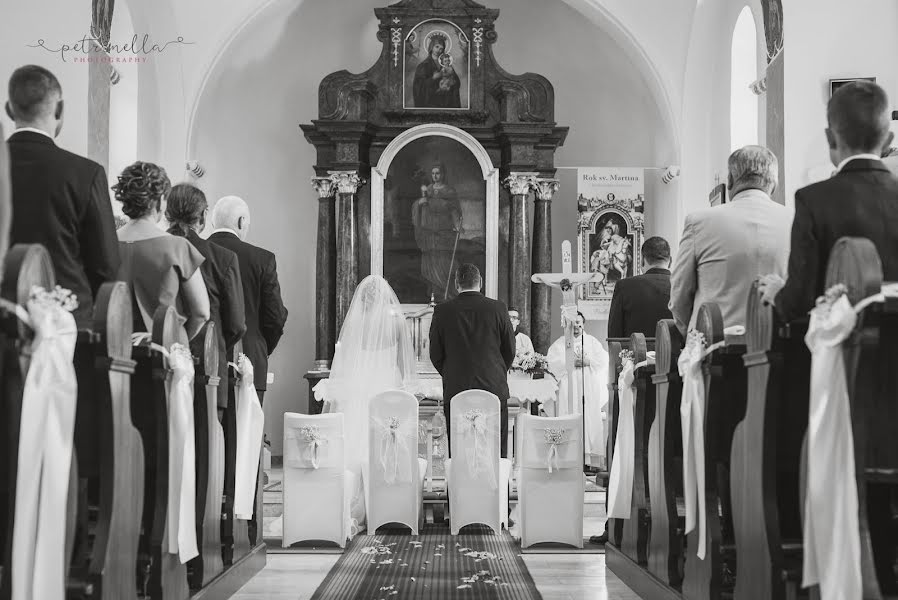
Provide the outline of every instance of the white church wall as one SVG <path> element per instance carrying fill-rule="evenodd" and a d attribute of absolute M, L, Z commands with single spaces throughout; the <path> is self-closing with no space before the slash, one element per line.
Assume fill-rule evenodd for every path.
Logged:
<path fill-rule="evenodd" d="M 898 71 L 895 66 L 895 58 L 898 54 L 898 38 L 894 35 L 898 22 L 898 4 L 891 0 L 869 0 L 860 4 L 838 0 L 787 0 L 784 4 L 784 15 L 786 54 L 785 69 L 786 179 L 787 203 L 794 204 L 794 191 L 813 181 L 828 177 L 834 168 L 829 161 L 827 145 L 824 133 L 830 79 L 875 76 L 888 93 L 893 109 L 898 108 Z"/>
<path fill-rule="evenodd" d="M 197 108 L 189 153 L 203 164 L 207 173 L 199 182 L 212 201 L 225 194 L 241 194 L 254 210 L 249 240 L 278 254 L 281 285 L 290 314 L 285 335 L 270 364 L 276 378 L 265 398 L 267 429 L 276 455 L 281 451 L 281 414 L 286 411 L 307 409 L 307 386 L 302 376 L 314 359 L 314 271 L 318 199 L 308 182 L 315 159 L 314 148 L 304 140 L 297 125 L 317 117 L 317 85 L 326 74 L 342 68 L 359 73 L 375 62 L 381 50 L 372 9 L 385 3 L 381 0 L 365 0 L 348 5 L 322 0 L 306 0 L 299 7 L 276 4 L 237 36 L 210 75 Z M 642 73 L 615 43 L 571 7 L 534 0 L 504 0 L 488 3 L 503 10 L 497 24 L 499 39 L 494 48 L 500 64 L 513 73 L 531 71 L 547 75 L 556 91 L 556 116 L 559 124 L 571 126 L 571 134 L 556 156 L 558 166 L 603 165 L 635 166 L 666 165 L 676 162 L 676 147 Z M 563 184 L 553 204 L 553 241 L 576 238 L 576 183 L 571 171 L 558 171 Z M 533 42 L 557 31 L 565 31 L 565 45 Z M 658 199 L 673 203 L 676 187 L 662 186 Z M 673 230 L 653 216 L 650 230 L 656 227 L 669 237 Z M 605 324 L 591 324 L 602 339 Z M 560 334 L 556 297 L 555 333 Z M 648 178 L 660 178 L 658 172 L 648 171 Z M 556 267 L 560 268 L 560 254 L 555 250 Z"/>

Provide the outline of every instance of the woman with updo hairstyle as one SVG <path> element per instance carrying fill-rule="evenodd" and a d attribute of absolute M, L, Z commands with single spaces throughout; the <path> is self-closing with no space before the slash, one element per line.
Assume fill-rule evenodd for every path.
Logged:
<path fill-rule="evenodd" d="M 124 169 L 113 188 L 116 200 L 122 203 L 123 213 L 131 219 L 117 230 L 121 261 L 119 279 L 128 283 L 131 287 L 137 309 L 135 313 L 135 331 L 152 331 L 153 317 L 157 308 L 164 304 L 174 306 L 182 316 L 188 337 L 192 340 L 210 317 L 209 297 L 199 268 L 205 259 L 186 239 L 174 236 L 161 229 L 158 224 L 163 213 L 162 204 L 172 187 L 164 169 L 152 163 L 138 161 Z"/>
<path fill-rule="evenodd" d="M 167 199 L 165 217 L 169 224 L 169 234 L 186 238 L 205 259 L 200 269 L 209 297 L 211 321 L 215 323 L 216 336 L 221 357 L 230 356 L 230 350 L 243 336 L 246 330 L 246 321 L 243 289 L 240 277 L 237 255 L 232 251 L 202 238 L 198 234 L 205 228 L 208 206 L 205 194 L 198 188 L 189 184 L 179 184 L 173 187 Z M 222 377 L 226 377 L 227 361 L 222 358 L 219 362 Z M 220 393 L 227 394 L 227 386 L 219 386 Z"/>

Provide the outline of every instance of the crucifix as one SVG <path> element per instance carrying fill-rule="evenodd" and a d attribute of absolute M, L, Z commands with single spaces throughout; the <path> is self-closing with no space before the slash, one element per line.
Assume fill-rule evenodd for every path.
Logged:
<path fill-rule="evenodd" d="M 589 273 L 573 273 L 572 268 L 571 242 L 566 240 L 562 242 L 562 273 L 540 273 L 532 275 L 532 281 L 546 285 L 553 288 L 560 289 L 562 293 L 562 300 L 561 313 L 564 326 L 565 348 L 565 366 L 568 377 L 567 394 L 567 415 L 585 411 L 585 407 L 581 406 L 581 411 L 575 411 L 574 382 L 575 361 L 573 331 L 572 325 L 577 316 L 577 302 L 576 297 L 579 286 L 584 285 L 591 281 L 602 281 L 604 276 L 601 272 Z M 564 400 L 559 397 L 559 404 Z"/>

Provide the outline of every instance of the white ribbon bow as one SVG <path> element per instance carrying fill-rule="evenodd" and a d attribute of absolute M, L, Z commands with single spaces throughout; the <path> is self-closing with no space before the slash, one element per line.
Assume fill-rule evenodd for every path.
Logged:
<path fill-rule="evenodd" d="M 678 369 L 683 381 L 683 388 L 680 407 L 680 413 L 684 459 L 684 470 L 685 532 L 689 533 L 698 527 L 698 539 L 696 555 L 700 560 L 704 559 L 706 551 L 705 470 L 704 422 L 705 404 L 705 383 L 701 366 L 705 356 L 704 335 L 694 330 L 687 335 L 687 342 L 678 360 Z"/>
<path fill-rule="evenodd" d="M 544 428 L 544 439 L 545 443 L 548 447 L 547 452 L 547 467 L 548 473 L 552 474 L 554 470 L 559 469 L 558 464 L 559 446 L 570 442 L 571 441 L 567 434 L 567 429 L 561 428 L 562 429 Z"/>
<path fill-rule="evenodd" d="M 401 420 L 397 417 L 391 417 L 386 421 L 374 420 L 381 429 L 381 442 L 380 461 L 384 474 L 384 480 L 389 486 L 397 482 L 406 483 L 412 481 L 411 470 L 408 457 L 410 452 L 408 442 L 401 428 Z"/>
<path fill-rule="evenodd" d="M 473 409 L 464 413 L 460 418 L 459 429 L 462 434 L 473 437 L 473 444 L 466 444 L 466 453 L 470 476 L 476 478 L 483 472 L 486 476 L 490 489 L 496 489 L 498 484 L 493 466 L 495 462 L 496 428 L 492 422 L 494 415 L 485 415 L 480 409 Z"/>
<path fill-rule="evenodd" d="M 633 387 L 635 367 L 633 359 L 625 359 L 618 380 L 619 416 L 608 488 L 608 518 L 629 519 L 631 514 L 633 482 L 635 463 L 635 425 L 634 420 L 635 396 Z"/>
<path fill-rule="evenodd" d="M 299 431 L 300 435 L 306 446 L 303 451 L 303 459 L 313 467 L 316 471 L 320 465 L 320 450 L 325 443 L 327 443 L 327 439 L 322 436 L 318 426 L 302 426 Z"/>

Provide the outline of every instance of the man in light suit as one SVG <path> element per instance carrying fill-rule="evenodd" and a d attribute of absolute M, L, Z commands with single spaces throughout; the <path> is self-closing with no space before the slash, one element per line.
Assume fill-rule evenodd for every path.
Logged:
<path fill-rule="evenodd" d="M 785 207 L 773 201 L 771 196 L 778 182 L 778 161 L 771 151 L 761 146 L 747 146 L 733 152 L 728 161 L 728 189 L 732 199 L 729 203 L 701 210 L 687 216 L 681 241 L 672 273 L 670 309 L 678 327 L 684 334 L 693 326 L 700 306 L 709 301 L 717 302 L 723 313 L 724 326 L 744 325 L 747 296 L 753 281 L 761 275 L 772 273 L 784 274 L 786 270 L 791 214 Z"/>

